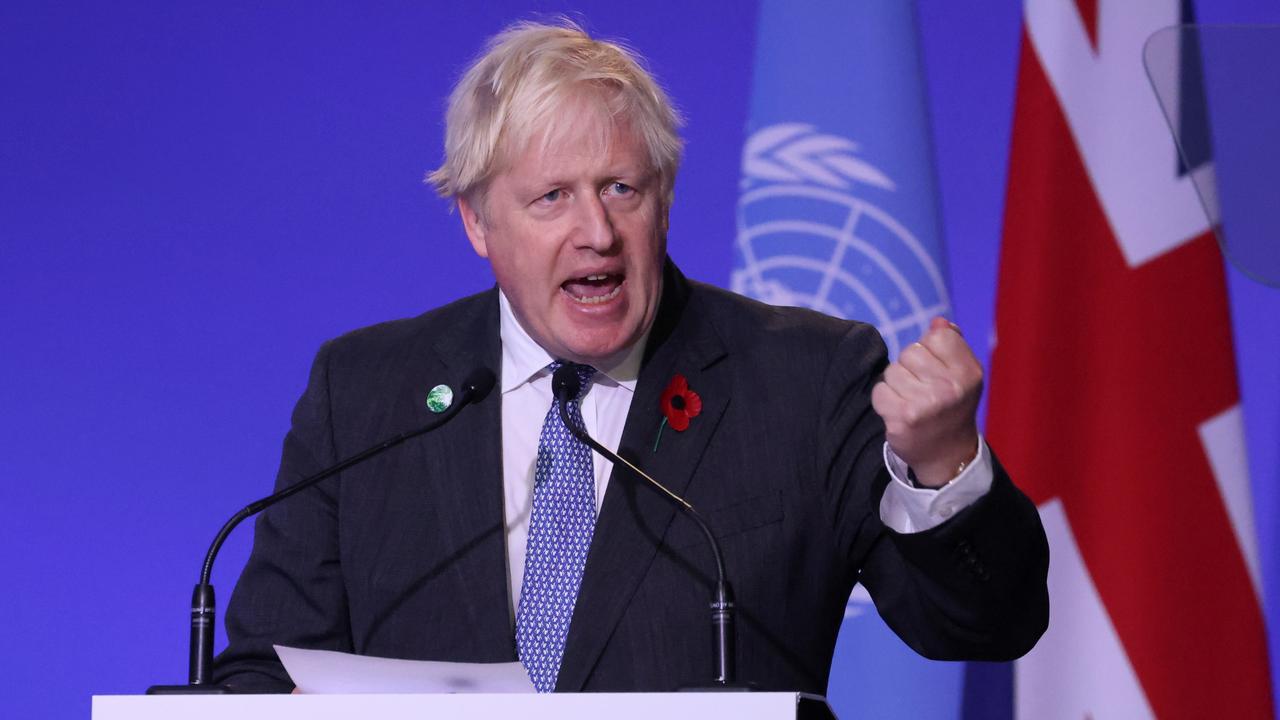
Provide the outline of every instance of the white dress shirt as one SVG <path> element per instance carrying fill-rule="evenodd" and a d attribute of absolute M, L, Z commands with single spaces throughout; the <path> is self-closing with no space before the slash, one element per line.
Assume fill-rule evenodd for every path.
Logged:
<path fill-rule="evenodd" d="M 536 459 L 542 426 L 553 401 L 549 366 L 555 359 L 532 339 L 517 320 L 504 293 L 500 293 L 500 332 L 502 355 L 500 378 L 502 429 L 504 515 L 512 621 L 520 598 L 535 478 Z M 940 490 L 916 488 L 907 480 L 907 466 L 885 443 L 884 460 L 894 480 L 887 488 L 878 510 L 885 525 L 901 533 L 918 532 L 937 526 L 987 492 L 994 477 L 986 442 L 980 438 L 978 453 L 961 474 Z M 586 432 L 604 446 L 617 451 L 634 394 L 647 337 L 647 333 L 614 367 L 599 367 L 580 405 Z M 597 514 L 601 506 L 613 464 L 593 452 Z"/>

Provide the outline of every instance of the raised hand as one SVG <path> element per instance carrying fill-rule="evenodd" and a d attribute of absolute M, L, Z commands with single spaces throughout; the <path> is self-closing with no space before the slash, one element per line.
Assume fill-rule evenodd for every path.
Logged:
<path fill-rule="evenodd" d="M 958 328 L 943 317 L 935 317 L 922 338 L 903 350 L 895 362 L 891 363 L 872 391 L 872 405 L 885 423 L 887 441 L 894 452 L 911 467 L 919 484 L 937 488 L 950 481 L 977 452 L 976 412 L 983 384 L 983 370 Z"/>

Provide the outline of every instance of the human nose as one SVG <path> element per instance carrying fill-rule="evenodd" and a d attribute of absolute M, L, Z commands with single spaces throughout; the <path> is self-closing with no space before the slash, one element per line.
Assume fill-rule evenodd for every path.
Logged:
<path fill-rule="evenodd" d="M 617 236 L 609 210 L 603 197 L 592 195 L 579 206 L 579 221 L 578 244 L 582 247 L 591 249 L 602 254 L 608 252 L 617 241 Z"/>

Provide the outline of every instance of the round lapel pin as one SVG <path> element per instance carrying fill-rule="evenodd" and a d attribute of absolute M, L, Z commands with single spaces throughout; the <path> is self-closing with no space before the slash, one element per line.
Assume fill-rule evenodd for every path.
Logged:
<path fill-rule="evenodd" d="M 441 384 L 434 387 L 428 392 L 426 402 L 427 408 L 434 413 L 442 413 L 452 405 L 453 399 L 453 391 L 449 386 Z"/>

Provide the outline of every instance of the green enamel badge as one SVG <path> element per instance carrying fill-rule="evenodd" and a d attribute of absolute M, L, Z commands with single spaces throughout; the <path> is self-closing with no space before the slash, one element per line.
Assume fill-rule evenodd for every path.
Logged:
<path fill-rule="evenodd" d="M 426 404 L 429 410 L 434 413 L 441 413 L 448 409 L 452 404 L 453 400 L 453 391 L 449 386 L 442 384 L 432 387 L 427 396 Z"/>

